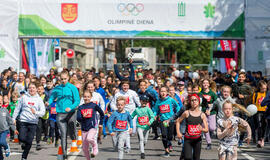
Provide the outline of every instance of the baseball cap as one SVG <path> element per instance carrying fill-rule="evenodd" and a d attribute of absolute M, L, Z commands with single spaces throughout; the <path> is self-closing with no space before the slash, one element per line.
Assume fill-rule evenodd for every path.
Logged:
<path fill-rule="evenodd" d="M 140 96 L 140 101 L 147 101 L 148 102 L 149 101 L 149 97 L 145 95 L 141 95 L 143 96 Z"/>
<path fill-rule="evenodd" d="M 185 85 L 185 82 L 184 81 L 180 81 L 179 80 L 178 85 Z"/>

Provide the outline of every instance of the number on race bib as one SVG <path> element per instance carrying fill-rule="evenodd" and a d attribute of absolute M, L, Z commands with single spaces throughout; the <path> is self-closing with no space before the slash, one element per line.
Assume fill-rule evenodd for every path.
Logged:
<path fill-rule="evenodd" d="M 127 121 L 125 121 L 117 120 L 115 126 L 117 129 L 126 129 L 127 125 Z"/>
<path fill-rule="evenodd" d="M 168 104 L 164 105 L 162 105 L 159 107 L 160 111 L 160 113 L 166 113 L 170 112 L 170 105 Z"/>
<path fill-rule="evenodd" d="M 199 125 L 188 125 L 188 134 L 191 136 L 196 136 L 201 135 L 201 130 L 199 129 Z"/>
<path fill-rule="evenodd" d="M 93 109 L 82 109 L 81 111 L 81 115 L 82 114 L 84 118 L 91 118 L 92 117 Z"/>
<path fill-rule="evenodd" d="M 148 125 L 146 124 L 150 121 L 149 120 L 148 116 L 144 116 L 142 117 L 138 117 L 138 121 L 140 125 Z"/>
<path fill-rule="evenodd" d="M 56 109 L 54 106 L 52 109 L 51 107 L 51 114 L 57 114 Z"/>

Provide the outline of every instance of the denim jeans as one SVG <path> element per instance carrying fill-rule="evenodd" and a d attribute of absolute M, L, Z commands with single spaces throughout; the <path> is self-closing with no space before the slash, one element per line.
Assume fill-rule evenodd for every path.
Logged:
<path fill-rule="evenodd" d="M 0 134 L 0 160 L 4 159 L 2 151 L 2 146 L 4 149 L 4 150 L 8 149 L 8 145 L 6 139 L 7 135 L 9 132 L 9 130 L 4 130 L 6 131 L 2 131 Z"/>
<path fill-rule="evenodd" d="M 49 133 L 49 137 L 52 138 L 53 142 L 54 140 L 54 138 L 56 142 L 60 137 L 59 129 L 57 123 L 52 120 L 49 120 L 49 124 L 50 128 Z"/>
<path fill-rule="evenodd" d="M 23 158 L 27 159 L 27 157 L 31 148 L 34 137 L 36 133 L 37 124 L 33 124 L 24 122 L 21 122 L 20 124 L 19 139 L 21 142 L 25 144 L 24 150 L 22 155 L 22 159 Z"/>

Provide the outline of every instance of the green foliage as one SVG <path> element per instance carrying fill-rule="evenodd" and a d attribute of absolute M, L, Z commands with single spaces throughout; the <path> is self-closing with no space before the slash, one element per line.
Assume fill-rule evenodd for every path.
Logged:
<path fill-rule="evenodd" d="M 210 47 L 211 49 L 210 41 L 206 40 L 134 40 L 134 47 L 155 47 L 160 58 L 163 57 L 167 58 L 168 53 L 177 53 L 177 62 L 182 64 L 186 63 L 187 64 L 209 64 L 210 62 Z M 124 53 L 125 48 L 131 46 L 131 40 L 121 40 L 122 46 L 122 51 L 120 52 Z"/>

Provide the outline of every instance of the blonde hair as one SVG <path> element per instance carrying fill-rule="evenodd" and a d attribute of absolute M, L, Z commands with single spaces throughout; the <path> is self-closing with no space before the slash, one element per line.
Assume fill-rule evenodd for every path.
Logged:
<path fill-rule="evenodd" d="M 228 88 L 230 90 L 230 94 L 232 89 L 230 86 L 225 85 L 221 87 L 221 91 L 222 91 L 226 88 Z"/>
<path fill-rule="evenodd" d="M 123 101 L 126 102 L 126 98 L 123 96 L 119 96 L 116 100 L 117 104 L 119 101 Z"/>
<path fill-rule="evenodd" d="M 230 104 L 233 109 L 233 104 L 230 100 L 226 100 L 223 104 L 222 106 L 222 110 L 226 104 Z"/>

